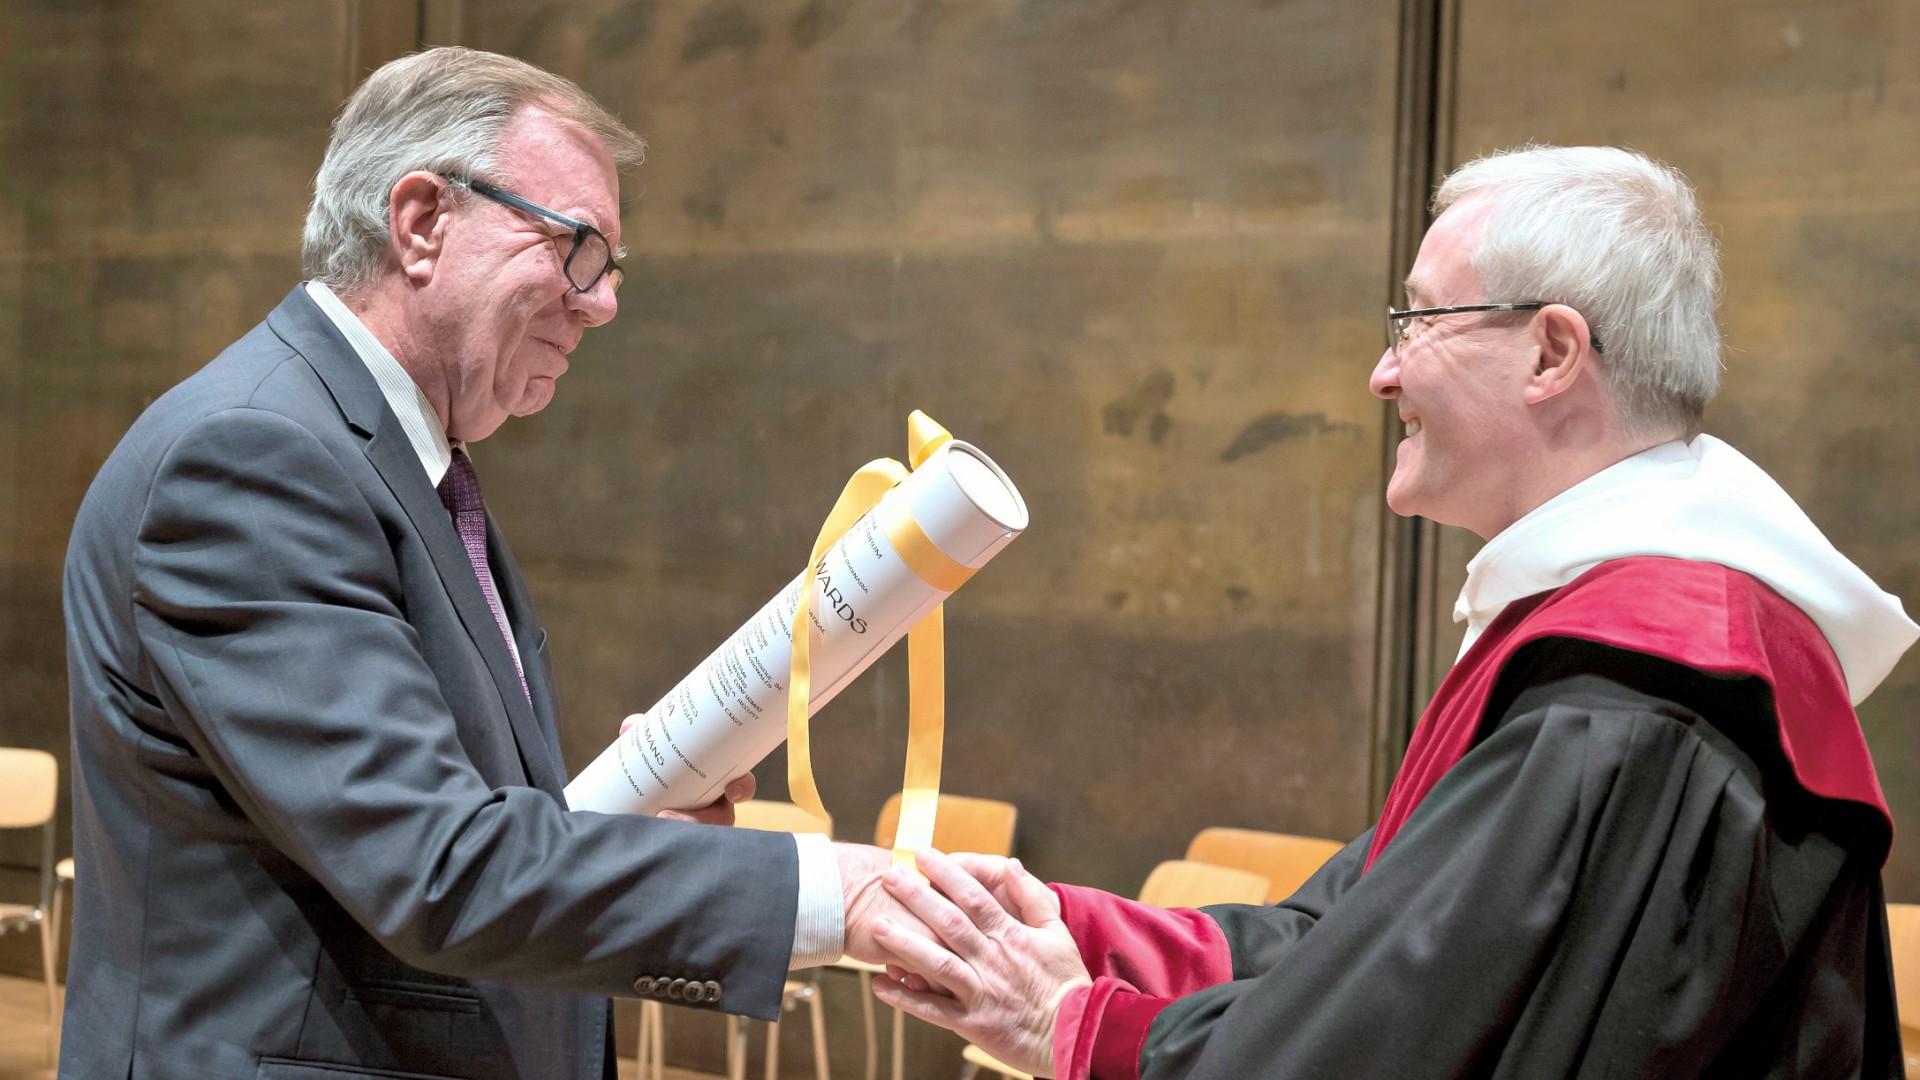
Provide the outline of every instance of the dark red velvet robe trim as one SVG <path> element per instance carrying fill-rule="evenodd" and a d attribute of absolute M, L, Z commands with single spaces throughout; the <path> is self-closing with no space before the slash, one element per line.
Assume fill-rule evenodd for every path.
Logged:
<path fill-rule="evenodd" d="M 1871 806 L 1886 821 L 1889 840 L 1893 825 L 1837 659 L 1823 635 L 1805 613 L 1752 576 L 1715 564 L 1646 556 L 1604 563 L 1559 589 L 1510 603 L 1453 667 L 1423 715 L 1376 826 L 1367 866 L 1379 857 L 1434 785 L 1474 745 L 1489 699 L 1508 660 L 1525 645 L 1544 638 L 1576 638 L 1658 657 L 1712 674 L 1763 679 L 1772 689 L 1780 744 L 1802 785 L 1812 794 Z"/>
<path fill-rule="evenodd" d="M 1781 748 L 1800 782 L 1810 793 L 1870 806 L 1886 823 L 1888 840 L 1893 826 L 1837 658 L 1819 629 L 1803 612 L 1755 578 L 1716 564 L 1648 557 L 1606 562 L 1561 588 L 1510 604 L 1451 670 L 1421 720 L 1375 830 L 1369 867 L 1436 783 L 1475 743 L 1488 703 L 1506 663 L 1526 644 L 1550 637 L 1575 638 L 1651 655 L 1713 674 L 1763 679 L 1772 690 Z M 1057 1017 L 1053 1064 L 1059 1080 L 1137 1080 L 1140 1055 L 1153 1019 L 1176 998 L 1232 978 L 1231 951 L 1217 924 L 1199 912 L 1152 908 L 1088 889 L 1056 885 L 1066 922 L 1096 982 L 1067 996 Z"/>
<path fill-rule="evenodd" d="M 1089 1076 L 1137 1078 L 1141 1048 L 1153 1019 L 1174 999 L 1232 979 L 1231 950 L 1217 922 L 1194 909 L 1166 909 L 1126 900 L 1098 890 L 1058 884 L 1052 886 L 1061 902 L 1063 920 L 1075 940 L 1094 983 L 1092 987 L 1072 992 L 1063 1002 L 1057 1018 L 1052 1060 L 1056 1077 L 1083 1080 Z"/>

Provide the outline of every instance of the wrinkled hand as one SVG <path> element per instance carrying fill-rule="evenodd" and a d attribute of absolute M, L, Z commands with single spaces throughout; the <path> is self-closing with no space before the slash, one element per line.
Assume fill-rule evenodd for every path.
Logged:
<path fill-rule="evenodd" d="M 887 850 L 866 845 L 837 843 L 833 845 L 838 862 L 845 907 L 845 940 L 842 948 L 846 955 L 864 962 L 898 967 L 903 958 L 877 942 L 873 932 L 877 924 L 886 923 L 893 927 L 897 939 L 916 937 L 931 942 L 932 932 L 910 911 L 882 887 L 883 878 L 892 866 L 892 854 Z"/>
<path fill-rule="evenodd" d="M 977 855 L 962 862 L 925 849 L 917 860 L 929 883 L 897 870 L 884 877 L 885 889 L 937 935 L 937 942 L 897 930 L 890 920 L 874 927 L 878 946 L 900 957 L 902 966 L 924 978 L 928 991 L 899 978 L 875 979 L 874 993 L 886 1003 L 962 1035 L 1005 1063 L 1035 1075 L 1050 1074 L 1055 1017 L 1068 991 L 1091 982 L 1076 945 L 1061 920 L 1057 896 L 1012 860 L 993 862 Z M 985 883 L 968 869 L 984 872 Z"/>
<path fill-rule="evenodd" d="M 734 804 L 751 799 L 757 789 L 757 782 L 753 774 L 747 773 L 728 782 L 720 797 L 706 806 L 692 809 L 663 810 L 658 813 L 658 817 L 704 824 L 730 826 L 735 822 Z"/>
<path fill-rule="evenodd" d="M 1011 870 L 1019 865 L 1016 860 L 1003 856 L 957 852 L 946 856 L 983 885 L 1002 908 L 1011 911 L 1019 910 L 1018 902 L 1011 898 L 1007 885 Z M 932 989 L 923 977 L 897 965 L 889 964 L 887 974 L 894 979 L 904 983 L 909 990 L 926 991 Z"/>

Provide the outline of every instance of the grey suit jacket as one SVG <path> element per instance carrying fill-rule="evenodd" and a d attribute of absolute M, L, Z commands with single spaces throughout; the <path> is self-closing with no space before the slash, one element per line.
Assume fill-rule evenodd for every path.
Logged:
<path fill-rule="evenodd" d="M 775 1016 L 791 949 L 798 877 L 787 836 L 566 811 L 545 640 L 507 546 L 490 531 L 490 559 L 525 666 L 530 705 L 453 525 L 369 372 L 302 289 L 296 289 L 266 321 L 145 411 L 101 469 L 76 519 L 65 570 L 78 868 L 61 1077 L 120 1078 L 610 1077 L 607 996 L 691 980 L 724 1011 Z"/>

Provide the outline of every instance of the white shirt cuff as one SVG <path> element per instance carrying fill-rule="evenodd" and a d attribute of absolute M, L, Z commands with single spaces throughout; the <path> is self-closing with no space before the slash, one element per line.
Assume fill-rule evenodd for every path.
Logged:
<path fill-rule="evenodd" d="M 841 880 L 836 856 L 829 838 L 822 834 L 794 834 L 797 849 L 799 887 L 790 970 L 836 962 L 844 951 L 845 915 Z"/>

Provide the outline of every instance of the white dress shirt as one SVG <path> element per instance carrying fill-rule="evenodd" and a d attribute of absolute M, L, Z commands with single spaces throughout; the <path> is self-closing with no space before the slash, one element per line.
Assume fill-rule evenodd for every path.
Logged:
<path fill-rule="evenodd" d="M 435 410 L 414 380 L 388 350 L 327 285 L 317 281 L 305 283 L 308 294 L 339 331 L 370 372 L 413 447 L 430 483 L 437 487 L 451 465 L 453 449 L 461 444 L 449 439 Z M 837 858 L 827 837 L 815 834 L 794 835 L 799 859 L 799 892 L 791 966 L 797 968 L 834 962 L 843 952 L 845 911 Z M 509 636 L 507 642 L 519 664 L 518 648 Z"/>

